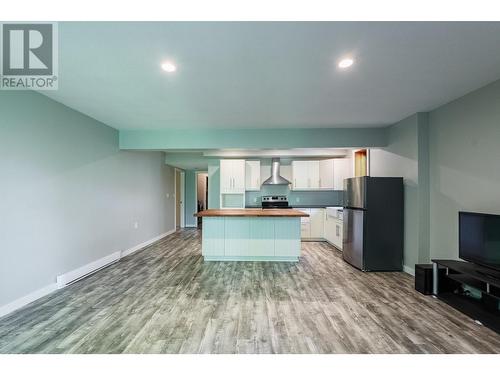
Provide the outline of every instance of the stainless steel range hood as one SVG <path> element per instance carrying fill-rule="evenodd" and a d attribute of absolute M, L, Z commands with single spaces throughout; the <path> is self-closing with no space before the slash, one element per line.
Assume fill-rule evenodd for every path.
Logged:
<path fill-rule="evenodd" d="M 287 185 L 292 183 L 280 175 L 280 159 L 278 158 L 273 158 L 272 160 L 271 173 L 271 177 L 264 181 L 262 185 Z"/>

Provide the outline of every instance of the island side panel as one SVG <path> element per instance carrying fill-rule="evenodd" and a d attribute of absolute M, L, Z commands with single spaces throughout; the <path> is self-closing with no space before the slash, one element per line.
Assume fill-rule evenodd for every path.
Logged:
<path fill-rule="evenodd" d="M 249 218 L 250 226 L 250 239 L 249 256 L 262 257 L 274 257 L 275 253 L 275 223 L 276 219 L 268 217 L 262 217 L 260 218 L 256 217 L 254 218 Z"/>
<path fill-rule="evenodd" d="M 274 227 L 275 229 L 275 257 L 299 257 L 301 248 L 301 222 L 300 218 L 284 218 L 276 218 Z"/>
<path fill-rule="evenodd" d="M 227 257 L 242 256 L 249 256 L 250 246 L 249 237 L 250 239 L 250 221 L 248 217 L 225 217 L 225 251 L 224 255 Z"/>
<path fill-rule="evenodd" d="M 202 238 L 202 255 L 205 257 L 223 257 L 225 253 L 225 217 L 203 217 Z"/>

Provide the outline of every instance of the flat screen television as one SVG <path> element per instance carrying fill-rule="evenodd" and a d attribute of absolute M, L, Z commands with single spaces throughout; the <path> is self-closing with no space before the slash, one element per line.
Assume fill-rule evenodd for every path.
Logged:
<path fill-rule="evenodd" d="M 498 270 L 500 270 L 500 215 L 496 215 L 467 212 L 459 212 L 459 257 L 464 260 Z"/>

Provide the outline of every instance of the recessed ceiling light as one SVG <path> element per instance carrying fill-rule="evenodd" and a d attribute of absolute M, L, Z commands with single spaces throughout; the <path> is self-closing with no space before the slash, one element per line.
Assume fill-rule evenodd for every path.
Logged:
<path fill-rule="evenodd" d="M 163 70 L 169 73 L 172 73 L 176 71 L 177 69 L 176 65 L 172 62 L 170 61 L 166 61 L 162 63 L 161 66 Z"/>
<path fill-rule="evenodd" d="M 342 69 L 348 68 L 349 67 L 353 65 L 354 61 L 353 59 L 349 58 L 345 58 L 339 61 L 341 62 L 338 63 L 338 67 Z"/>

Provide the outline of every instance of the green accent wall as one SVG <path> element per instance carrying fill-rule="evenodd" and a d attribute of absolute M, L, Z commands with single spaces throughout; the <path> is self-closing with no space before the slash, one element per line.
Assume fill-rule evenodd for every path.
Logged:
<path fill-rule="evenodd" d="M 430 239 L 431 257 L 457 259 L 458 255 L 458 212 L 461 210 L 496 214 L 500 214 L 500 80 L 433 110 L 429 115 L 430 195 Z"/>
<path fill-rule="evenodd" d="M 289 129 L 251 129 L 229 130 L 220 129 L 152 130 L 120 130 L 120 148 L 134 150 L 171 150 L 188 149 L 192 150 L 205 149 L 261 148 L 272 149 L 283 148 L 356 147 L 382 147 L 387 145 L 386 128 L 382 127 L 372 128 L 319 128 Z"/>
<path fill-rule="evenodd" d="M 0 307 L 33 292 L 54 284 L 57 276 L 78 268 L 118 251 L 123 251 L 174 229 L 173 168 L 165 165 L 163 152 L 137 152 L 121 151 L 118 146 L 118 131 L 33 91 L 0 91 L 0 236 L 1 240 L 0 261 Z"/>
<path fill-rule="evenodd" d="M 406 271 L 413 272 L 415 263 L 428 263 L 430 259 L 429 252 L 429 181 L 428 134 L 428 115 L 423 113 L 417 113 L 391 126 L 388 130 L 388 146 L 380 149 L 371 149 L 370 154 L 370 175 L 384 177 L 404 177 L 404 199 L 405 207 L 404 222 L 404 264 Z"/>

